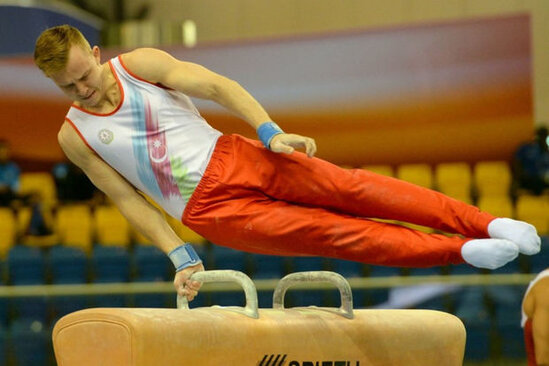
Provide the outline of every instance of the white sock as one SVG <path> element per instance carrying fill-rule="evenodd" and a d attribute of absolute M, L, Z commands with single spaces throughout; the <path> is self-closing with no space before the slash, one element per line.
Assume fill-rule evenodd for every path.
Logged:
<path fill-rule="evenodd" d="M 466 242 L 461 249 L 461 255 L 466 262 L 476 267 L 491 269 L 495 269 L 500 267 L 515 259 L 519 253 L 519 249 L 517 245 L 509 240 L 499 239 L 476 239 Z"/>
<path fill-rule="evenodd" d="M 506 239 L 512 241 L 518 245 L 520 253 L 528 255 L 536 254 L 540 251 L 541 239 L 538 235 L 535 227 L 525 222 L 515 220 L 507 218 L 496 218 L 489 223 L 488 228 L 488 232 L 491 238 Z"/>

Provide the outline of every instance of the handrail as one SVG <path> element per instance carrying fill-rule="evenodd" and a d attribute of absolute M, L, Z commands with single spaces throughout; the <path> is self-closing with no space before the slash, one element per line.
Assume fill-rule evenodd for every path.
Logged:
<path fill-rule="evenodd" d="M 0 286 L 0 298 L 55 296 L 122 294 L 169 293 L 176 293 L 172 282 L 131 282 L 129 283 L 75 284 L 8 286 Z M 500 285 L 527 285 L 537 274 L 475 274 L 473 275 L 446 275 L 371 277 L 353 277 L 347 279 L 353 290 L 373 288 L 386 288 L 434 284 L 447 284 L 467 286 Z M 237 284 L 230 283 L 205 283 L 200 292 L 211 292 L 242 291 Z M 273 291 L 280 279 L 258 279 L 254 281 L 257 291 Z M 305 284 L 297 284 L 292 288 L 304 290 L 320 290 L 333 289 L 333 286 L 322 283 L 309 283 Z"/>

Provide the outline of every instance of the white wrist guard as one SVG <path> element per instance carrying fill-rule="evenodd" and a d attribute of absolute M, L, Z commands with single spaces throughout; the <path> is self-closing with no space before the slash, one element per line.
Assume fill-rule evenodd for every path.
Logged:
<path fill-rule="evenodd" d="M 176 268 L 176 273 L 188 267 L 196 265 L 202 263 L 202 262 L 198 255 L 194 249 L 190 244 L 185 243 L 171 251 L 168 255 L 170 259 Z"/>

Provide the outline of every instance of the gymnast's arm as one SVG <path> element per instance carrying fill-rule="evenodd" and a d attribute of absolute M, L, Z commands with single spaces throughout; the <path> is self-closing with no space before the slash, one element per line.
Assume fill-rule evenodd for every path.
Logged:
<path fill-rule="evenodd" d="M 178 60 L 167 53 L 157 49 L 149 48 L 140 48 L 121 56 L 124 63 L 134 74 L 152 83 L 159 83 L 165 86 L 182 92 L 192 97 L 211 100 L 217 103 L 236 114 L 256 130 L 262 124 L 272 120 L 268 114 L 258 101 L 253 98 L 239 83 L 209 70 L 202 66 L 196 64 Z M 295 147 L 304 148 L 309 156 L 313 156 L 316 151 L 316 146 L 313 139 L 299 135 L 283 133 L 275 136 L 271 141 L 270 147 L 274 152 L 292 153 Z"/>
<path fill-rule="evenodd" d="M 70 160 L 82 169 L 94 184 L 98 188 L 111 198 L 121 212 L 136 229 L 160 248 L 166 254 L 180 245 L 181 240 L 168 224 L 161 213 L 141 196 L 132 185 L 128 183 L 125 179 L 87 147 L 71 125 L 65 121 L 59 132 L 58 140 L 62 149 Z M 203 265 L 199 264 L 185 269 L 176 273 L 174 285 L 180 295 L 185 295 L 190 301 L 195 296 L 200 286 L 197 281 L 187 281 L 191 274 L 204 269 Z"/>
<path fill-rule="evenodd" d="M 533 314 L 529 315 L 532 319 L 532 327 L 537 366 L 549 366 L 549 278 L 544 278 L 536 284 L 532 290 L 534 295 Z"/>

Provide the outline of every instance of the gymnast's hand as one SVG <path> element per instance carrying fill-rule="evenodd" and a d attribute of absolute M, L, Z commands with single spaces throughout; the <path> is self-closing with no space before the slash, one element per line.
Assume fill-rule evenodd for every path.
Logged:
<path fill-rule="evenodd" d="M 289 134 L 283 133 L 274 136 L 270 143 L 270 148 L 272 152 L 291 154 L 294 150 L 294 148 L 303 148 L 309 157 L 313 157 L 316 152 L 316 145 L 314 139 L 294 134 Z"/>
<path fill-rule="evenodd" d="M 194 266 L 188 267 L 176 273 L 174 281 L 174 285 L 177 291 L 178 295 L 186 297 L 189 302 L 192 301 L 197 294 L 202 285 L 202 282 L 194 281 L 189 279 L 194 272 L 204 271 L 204 267 L 202 263 L 201 263 Z"/>

